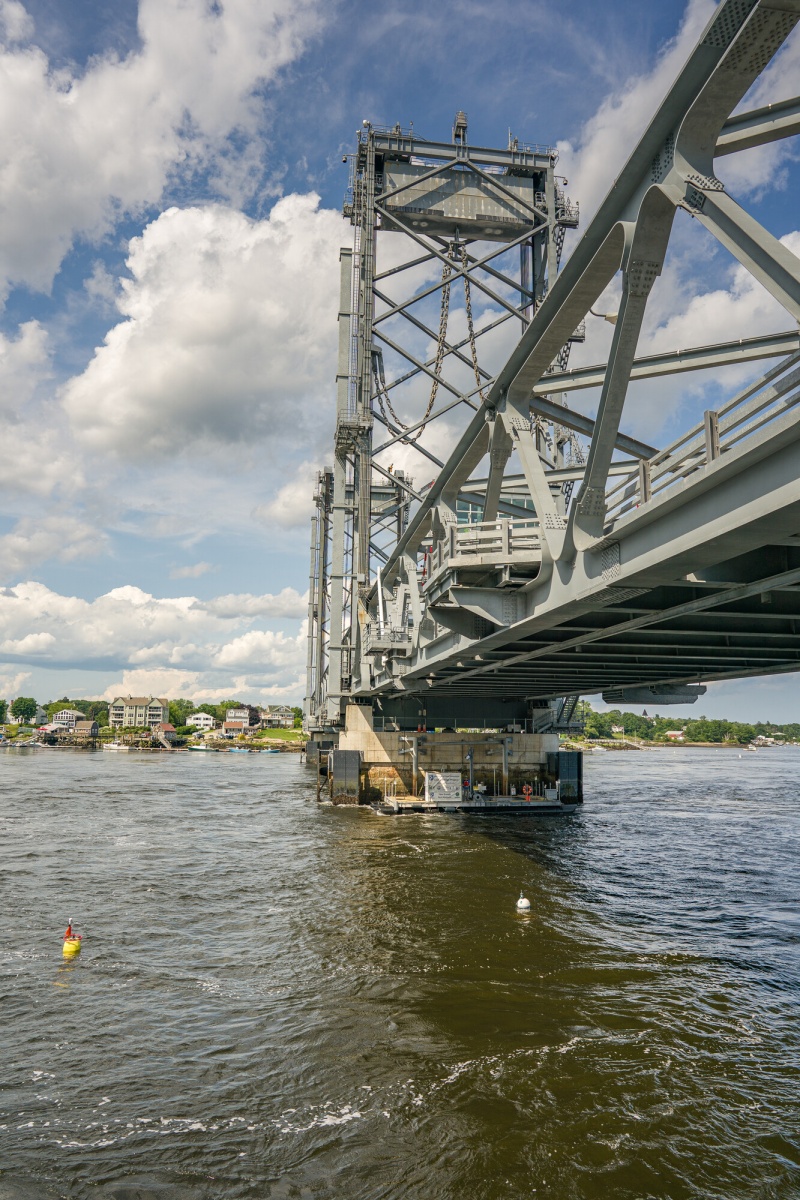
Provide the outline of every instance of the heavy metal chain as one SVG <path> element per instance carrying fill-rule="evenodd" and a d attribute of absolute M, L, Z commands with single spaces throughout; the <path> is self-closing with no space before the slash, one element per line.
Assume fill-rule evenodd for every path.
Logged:
<path fill-rule="evenodd" d="M 433 369 L 434 378 L 432 382 L 430 397 L 420 425 L 416 432 L 401 439 L 406 445 L 418 441 L 425 429 L 436 399 L 441 378 L 449 316 L 450 290 L 450 281 L 452 273 L 452 264 L 449 258 L 443 263 L 442 272 L 440 315 L 436 354 Z M 387 409 L 397 428 L 404 431 L 411 427 L 402 421 L 394 409 L 386 385 L 381 355 L 376 355 L 373 360 L 377 397 L 382 414 L 388 425 Z"/>
<path fill-rule="evenodd" d="M 475 378 L 481 400 L 485 402 L 485 396 L 481 384 L 481 377 L 478 363 L 472 309 L 470 284 L 468 274 L 468 265 L 466 245 L 461 244 L 461 261 L 464 271 L 463 275 L 469 343 Z"/>
<path fill-rule="evenodd" d="M 452 246 L 447 260 L 443 263 L 442 274 L 440 316 L 436 353 L 433 366 L 433 378 L 429 400 L 421 422 L 416 432 L 401 439 L 406 445 L 418 441 L 425 429 L 436 400 L 440 383 L 445 352 L 449 313 L 452 267 L 452 258 L 458 253 L 463 272 L 464 291 L 470 353 L 480 400 L 485 401 L 477 353 L 466 245 L 457 243 Z M 382 416 L 388 425 L 393 422 L 398 430 L 406 431 L 411 427 L 402 421 L 393 407 L 386 384 L 383 367 L 382 355 L 375 355 L 373 361 L 377 397 Z"/>

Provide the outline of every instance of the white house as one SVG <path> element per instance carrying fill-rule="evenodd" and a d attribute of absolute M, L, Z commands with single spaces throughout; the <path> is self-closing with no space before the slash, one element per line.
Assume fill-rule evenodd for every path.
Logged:
<path fill-rule="evenodd" d="M 210 714 L 203 712 L 195 712 L 188 715 L 186 721 L 186 725 L 195 726 L 198 730 L 209 731 L 217 728 L 217 721 Z"/>
<path fill-rule="evenodd" d="M 77 710 L 68 709 L 64 709 L 55 713 L 52 719 L 52 723 L 61 728 L 73 731 L 77 722 L 86 720 L 85 714 Z"/>

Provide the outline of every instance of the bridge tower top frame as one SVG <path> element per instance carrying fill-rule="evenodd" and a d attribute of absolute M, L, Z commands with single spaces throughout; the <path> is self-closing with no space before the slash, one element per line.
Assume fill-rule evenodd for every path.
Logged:
<path fill-rule="evenodd" d="M 470 147 L 466 113 L 457 113 L 451 142 L 431 141 L 402 126 L 382 127 L 366 121 L 357 134 L 342 211 L 354 227 L 353 248 L 342 248 L 334 466 L 319 474 L 312 525 L 306 705 L 313 728 L 338 725 L 347 699 L 363 688 L 375 663 L 365 656 L 361 628 L 369 622 L 367 596 L 374 591 L 380 563 L 386 561 L 407 527 L 410 506 L 421 501 L 408 468 L 396 470 L 386 459 L 398 452 L 427 470 L 441 463 L 426 443 L 432 425 L 455 408 L 475 412 L 493 379 L 481 360 L 482 340 L 512 320 L 525 329 L 557 273 L 567 229 L 578 226 L 579 207 L 569 199 L 556 172 L 558 153 L 552 146 L 525 143 L 511 137 L 506 148 Z M 403 421 L 395 407 L 399 393 L 424 381 L 431 392 L 421 420 Z M 410 256 L 377 270 L 377 245 L 385 233 L 403 234 Z M 448 340 L 448 320 L 453 287 L 463 287 L 468 335 Z M 404 274 L 432 268 L 441 269 L 441 279 L 402 286 Z M 473 318 L 474 299 L 495 310 L 486 328 Z M 437 353 L 427 357 L 413 343 L 421 337 L 434 340 Z M 429 326 L 426 307 L 439 301 L 438 331 Z M 560 353 L 557 365 L 567 367 L 571 338 Z M 389 356 L 396 369 L 387 383 L 384 361 Z M 373 445 L 376 422 L 385 434 L 379 446 Z M 466 369 L 474 379 L 469 385 L 454 377 Z M 402 294 L 390 297 L 388 291 L 400 283 Z"/>

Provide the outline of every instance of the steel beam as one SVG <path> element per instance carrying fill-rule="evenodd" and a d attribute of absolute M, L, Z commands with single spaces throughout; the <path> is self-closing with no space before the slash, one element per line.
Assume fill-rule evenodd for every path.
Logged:
<path fill-rule="evenodd" d="M 715 369 L 720 367 L 783 356 L 800 350 L 800 332 L 790 331 L 785 333 L 766 335 L 637 358 L 633 360 L 630 376 L 631 381 L 654 378 L 690 371 Z M 574 391 L 601 386 L 607 369 L 605 364 L 597 364 L 543 376 L 536 386 L 536 395 Z"/>

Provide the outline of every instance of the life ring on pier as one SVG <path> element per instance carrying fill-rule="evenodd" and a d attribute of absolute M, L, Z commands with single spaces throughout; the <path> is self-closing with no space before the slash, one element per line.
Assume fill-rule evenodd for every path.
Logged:
<path fill-rule="evenodd" d="M 523 796 L 526 802 L 530 800 L 533 792 L 532 786 L 529 784 L 525 784 L 522 789 Z"/>

